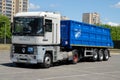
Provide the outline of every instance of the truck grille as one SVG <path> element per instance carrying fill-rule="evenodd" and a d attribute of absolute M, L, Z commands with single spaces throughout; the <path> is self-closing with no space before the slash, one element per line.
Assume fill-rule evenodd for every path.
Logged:
<path fill-rule="evenodd" d="M 14 45 L 14 53 L 21 54 L 34 54 L 35 47 L 34 46 L 24 45 Z"/>

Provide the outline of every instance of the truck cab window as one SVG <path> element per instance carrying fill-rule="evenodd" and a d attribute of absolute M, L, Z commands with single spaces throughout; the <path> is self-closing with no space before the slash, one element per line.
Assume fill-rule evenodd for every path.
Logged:
<path fill-rule="evenodd" d="M 39 35 L 43 36 L 44 34 L 43 20 L 43 18 L 41 17 L 15 17 L 14 20 L 14 28 L 13 32 L 15 36 L 16 34 L 19 35 L 17 34 L 24 35 Z"/>
<path fill-rule="evenodd" d="M 46 19 L 45 20 L 45 32 L 52 32 L 52 20 Z"/>

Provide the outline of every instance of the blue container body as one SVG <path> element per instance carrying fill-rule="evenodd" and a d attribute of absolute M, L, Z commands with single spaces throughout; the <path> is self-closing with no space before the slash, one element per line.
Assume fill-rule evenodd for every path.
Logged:
<path fill-rule="evenodd" d="M 61 45 L 62 47 L 73 48 L 71 47 L 76 46 L 91 47 L 99 47 L 110 48 L 108 47 L 112 48 L 113 46 L 113 42 L 111 38 L 110 31 L 110 29 L 97 26 L 84 23 L 70 20 L 63 20 L 65 21 L 61 21 Z"/>

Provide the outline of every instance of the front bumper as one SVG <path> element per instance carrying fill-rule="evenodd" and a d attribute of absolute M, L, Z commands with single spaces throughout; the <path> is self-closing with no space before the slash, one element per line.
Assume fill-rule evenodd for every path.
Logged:
<path fill-rule="evenodd" d="M 33 55 L 21 54 L 12 54 L 11 57 L 11 61 L 17 63 L 22 63 L 33 64 L 37 64 L 38 63 L 37 56 L 38 55 Z"/>

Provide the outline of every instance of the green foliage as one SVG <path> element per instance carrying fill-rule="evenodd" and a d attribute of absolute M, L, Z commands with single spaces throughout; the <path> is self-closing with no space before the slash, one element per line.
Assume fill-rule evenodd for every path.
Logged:
<path fill-rule="evenodd" d="M 111 29 L 111 35 L 113 40 L 120 40 L 120 26 L 111 26 L 106 24 L 102 24 L 101 26 Z"/>
<path fill-rule="evenodd" d="M 0 38 L 4 38 L 5 34 L 6 36 L 6 38 L 11 38 L 10 23 L 10 22 L 9 18 L 0 14 Z M 6 29 L 6 35 L 5 32 L 5 27 Z"/>

